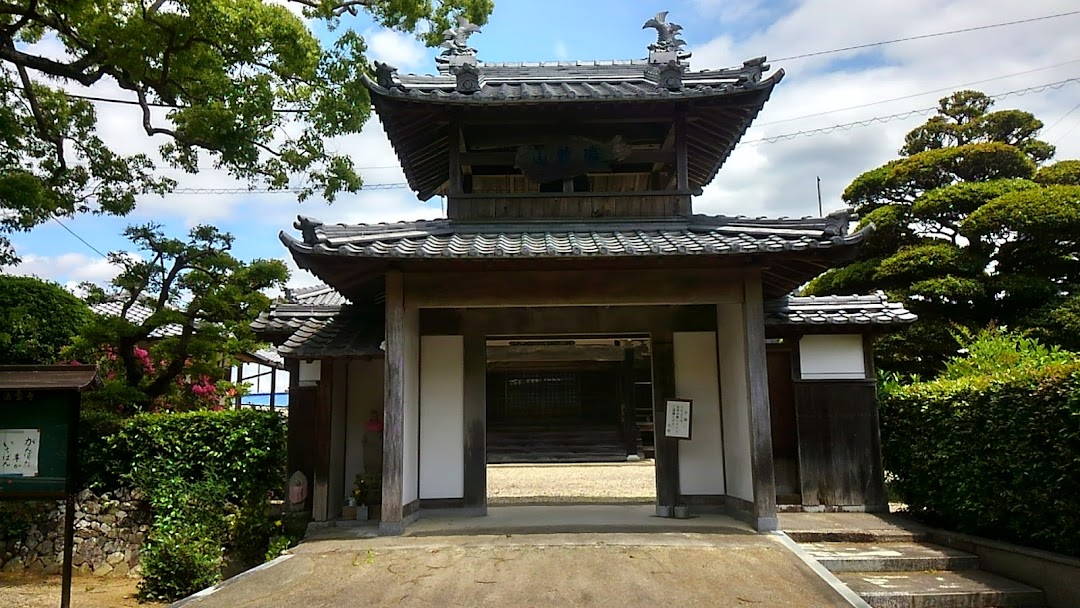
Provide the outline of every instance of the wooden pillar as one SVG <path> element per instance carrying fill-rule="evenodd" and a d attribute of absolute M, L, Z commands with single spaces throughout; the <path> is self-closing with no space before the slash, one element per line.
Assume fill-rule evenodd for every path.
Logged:
<path fill-rule="evenodd" d="M 382 499 L 380 532 L 384 534 L 400 534 L 404 531 L 403 492 L 404 440 L 406 348 L 405 313 L 403 279 L 400 271 L 387 271 L 385 278 L 385 362 Z"/>
<path fill-rule="evenodd" d="M 664 431 L 664 422 L 666 418 L 666 401 L 675 397 L 675 381 L 673 336 L 669 327 L 665 329 L 653 332 L 651 337 L 654 426 L 655 468 L 658 507 L 673 507 L 680 502 L 679 479 L 679 451 L 678 440 L 666 437 Z"/>
<path fill-rule="evenodd" d="M 759 531 L 774 530 L 778 529 L 770 409 L 769 400 L 765 333 L 761 276 L 759 269 L 744 273 L 744 293 L 743 310 L 747 383 L 750 410 L 749 423 L 751 462 L 753 485 L 755 526 Z"/>
<path fill-rule="evenodd" d="M 463 193 L 462 182 L 461 150 L 462 140 L 460 113 L 453 110 L 451 120 L 448 126 L 449 177 L 449 190 L 451 196 L 457 196 Z"/>
<path fill-rule="evenodd" d="M 464 368 L 464 383 L 463 387 L 464 411 L 464 508 L 476 514 L 485 515 L 487 511 L 486 412 L 487 406 L 486 385 L 487 357 L 486 336 L 479 324 L 467 318 L 463 328 Z"/>
<path fill-rule="evenodd" d="M 621 368 L 622 405 L 622 426 L 624 442 L 627 456 L 638 456 L 638 434 L 634 398 L 634 373 L 635 353 L 633 347 L 625 348 L 623 364 Z"/>
<path fill-rule="evenodd" d="M 686 121 L 685 116 L 678 116 L 675 121 L 674 127 L 675 131 L 675 139 L 677 159 L 676 173 L 677 181 L 677 189 L 681 192 L 687 192 L 689 189 Z"/>
<path fill-rule="evenodd" d="M 315 392 L 314 425 L 314 468 L 312 482 L 312 516 L 315 521 L 325 521 L 331 518 L 329 502 L 329 490 L 331 443 L 332 389 L 332 366 L 330 361 L 321 361 L 320 381 Z"/>

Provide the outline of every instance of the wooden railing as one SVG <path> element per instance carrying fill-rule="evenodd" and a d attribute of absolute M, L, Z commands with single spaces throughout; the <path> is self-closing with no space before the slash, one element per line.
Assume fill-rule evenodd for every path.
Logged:
<path fill-rule="evenodd" d="M 449 197 L 447 212 L 449 218 L 459 220 L 487 221 L 520 219 L 527 220 L 561 219 L 642 218 L 688 217 L 692 213 L 691 202 L 691 192 L 667 191 L 596 193 L 591 192 L 575 193 L 464 194 Z"/>

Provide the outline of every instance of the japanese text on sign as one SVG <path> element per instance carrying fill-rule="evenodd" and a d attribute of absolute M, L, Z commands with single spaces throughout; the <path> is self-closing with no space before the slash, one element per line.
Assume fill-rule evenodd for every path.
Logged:
<path fill-rule="evenodd" d="M 0 429 L 0 476 L 37 477 L 39 472 L 40 429 Z"/>
<path fill-rule="evenodd" d="M 668 437 L 682 439 L 691 439 L 691 411 L 692 401 L 688 400 L 667 400 L 666 407 L 665 435 Z"/>

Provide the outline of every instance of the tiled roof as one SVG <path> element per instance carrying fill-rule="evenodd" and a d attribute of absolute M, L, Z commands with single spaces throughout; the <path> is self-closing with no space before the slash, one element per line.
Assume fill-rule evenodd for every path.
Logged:
<path fill-rule="evenodd" d="M 556 223 L 456 223 L 449 220 L 441 220 L 372 225 L 326 225 L 310 218 L 300 217 L 294 226 L 302 232 L 302 241 L 282 232 L 279 237 L 294 254 L 322 256 L 326 255 L 377 258 L 498 258 L 502 257 L 569 258 L 636 256 L 732 255 L 814 250 L 854 245 L 862 241 L 872 228 L 867 228 L 853 234 L 847 234 L 848 215 L 842 213 L 825 219 L 774 220 L 716 216 L 694 216 L 688 220 Z"/>
<path fill-rule="evenodd" d="M 658 68 L 645 60 L 609 61 L 495 63 L 478 62 L 477 67 L 485 80 L 479 91 L 469 94 L 456 91 L 456 77 L 443 69 L 442 73 L 433 75 L 388 74 L 377 82 L 365 77 L 365 84 L 379 96 L 457 104 L 477 104 L 534 103 L 538 101 L 639 100 L 714 97 L 771 88 L 783 78 L 784 70 L 779 70 L 765 79 L 762 72 L 769 68 L 761 58 L 745 62 L 741 67 L 714 70 L 686 71 L 682 78 L 682 88 L 674 91 L 658 84 L 648 73 Z"/>
<path fill-rule="evenodd" d="M 873 295 L 788 297 L 765 302 L 765 321 L 767 325 L 835 326 L 840 325 L 900 325 L 914 322 L 918 317 L 905 309 L 901 302 L 889 302 L 885 294 L 879 292 Z"/>
<path fill-rule="evenodd" d="M 338 306 L 350 303 L 347 299 L 331 287 L 325 284 L 319 284 L 317 285 L 294 289 L 286 289 L 286 302 L 292 304 L 312 306 Z"/>
<path fill-rule="evenodd" d="M 143 323 L 153 315 L 153 309 L 135 302 L 128 310 L 124 318 L 131 323 L 138 325 Z M 91 305 L 91 310 L 97 315 L 119 317 L 123 310 L 123 302 L 117 300 Z M 147 336 L 152 339 L 181 336 L 183 326 L 176 324 L 168 324 L 156 328 Z"/>
<path fill-rule="evenodd" d="M 262 334 L 274 334 L 291 333 L 301 328 L 310 319 L 326 320 L 333 317 L 340 309 L 340 305 L 310 306 L 303 304 L 280 303 L 272 306 L 270 310 L 262 313 L 251 323 L 250 327 L 254 332 Z"/>
<path fill-rule="evenodd" d="M 382 316 L 369 310 L 362 312 L 348 305 L 342 307 L 339 313 L 329 317 L 312 317 L 303 322 L 297 330 L 277 350 L 284 357 L 302 358 L 349 358 L 380 357 L 384 355 L 380 347 L 382 343 L 384 330 Z"/>

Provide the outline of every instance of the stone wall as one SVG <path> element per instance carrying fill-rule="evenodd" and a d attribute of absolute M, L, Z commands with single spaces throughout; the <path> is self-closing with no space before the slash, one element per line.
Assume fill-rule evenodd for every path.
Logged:
<path fill-rule="evenodd" d="M 140 548 L 148 533 L 151 516 L 138 491 L 121 490 L 97 495 L 87 489 L 76 496 L 73 565 L 76 573 L 100 575 L 124 575 L 138 571 Z M 0 569 L 6 572 L 26 571 L 33 573 L 55 574 L 60 572 L 63 562 L 63 546 L 64 502 L 58 502 L 55 507 L 31 526 L 23 538 L 0 538 Z"/>

